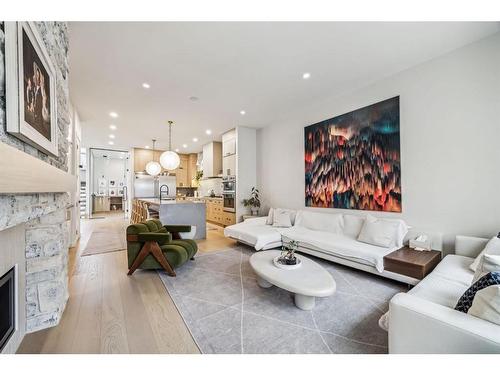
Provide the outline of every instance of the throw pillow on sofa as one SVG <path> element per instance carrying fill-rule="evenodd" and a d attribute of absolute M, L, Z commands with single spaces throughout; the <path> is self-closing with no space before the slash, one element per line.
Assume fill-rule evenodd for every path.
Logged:
<path fill-rule="evenodd" d="M 481 258 L 475 272 L 474 277 L 472 283 L 474 283 L 489 272 L 500 272 L 500 256 L 494 255 L 484 254 Z"/>
<path fill-rule="evenodd" d="M 467 313 L 469 314 L 496 324 L 500 325 L 500 286 L 496 285 L 492 285 L 494 286 L 489 286 L 477 292 L 474 298 L 471 306 Z"/>
<path fill-rule="evenodd" d="M 323 213 L 308 211 L 298 211 L 294 225 L 304 227 L 311 230 L 317 231 L 328 232 L 338 234 L 343 234 L 343 214 L 333 214 Z"/>
<path fill-rule="evenodd" d="M 455 307 L 455 311 L 456 310 L 466 313 L 468 312 L 473 303 L 474 298 L 477 292 L 490 286 L 495 285 L 500 285 L 500 272 L 490 272 L 482 277 L 468 288 L 460 298 Z"/>
<path fill-rule="evenodd" d="M 267 225 L 273 225 L 274 221 L 274 215 L 278 212 L 285 212 L 290 216 L 290 220 L 292 227 L 295 223 L 296 211 L 288 209 L 278 208 L 271 208 L 267 217 L 266 222 Z"/>
<path fill-rule="evenodd" d="M 381 247 L 389 248 L 395 246 L 397 242 L 397 231 L 399 224 L 394 221 L 390 221 L 382 219 L 378 219 L 368 214 L 367 216 L 360 233 L 358 237 L 358 241 Z"/>
<path fill-rule="evenodd" d="M 387 219 L 385 218 L 381 220 L 384 220 L 390 222 L 396 223 L 397 225 L 396 235 L 395 246 L 399 248 L 403 247 L 403 245 L 404 239 L 410 228 L 402 219 Z"/>
<path fill-rule="evenodd" d="M 363 226 L 365 219 L 363 216 L 352 215 L 345 214 L 343 217 L 344 226 L 343 231 L 344 235 L 348 236 L 348 237 L 356 239 L 359 235 Z"/>
<path fill-rule="evenodd" d="M 480 261 L 482 256 L 485 254 L 496 255 L 500 255 L 500 238 L 496 237 L 491 238 L 488 242 L 485 247 L 476 258 L 472 264 L 470 266 L 471 269 L 475 272 Z"/>
<path fill-rule="evenodd" d="M 273 227 L 278 227 L 287 228 L 292 226 L 290 215 L 288 212 L 277 209 L 273 213 Z"/>
<path fill-rule="evenodd" d="M 273 225 L 273 217 L 274 209 L 272 208 L 270 208 L 269 211 L 266 221 L 266 225 Z"/>

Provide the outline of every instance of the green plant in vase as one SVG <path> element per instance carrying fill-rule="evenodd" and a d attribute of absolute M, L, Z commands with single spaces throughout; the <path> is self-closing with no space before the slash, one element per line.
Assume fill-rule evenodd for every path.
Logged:
<path fill-rule="evenodd" d="M 298 249 L 298 245 L 299 245 L 298 241 L 293 240 L 287 241 L 289 242 L 281 241 L 283 242 L 282 251 L 280 256 L 279 261 L 281 264 L 290 265 L 296 265 L 297 263 L 297 259 L 295 255 L 295 253 Z"/>
<path fill-rule="evenodd" d="M 252 187 L 251 191 L 250 198 L 246 199 L 243 200 L 242 203 L 245 207 L 249 207 L 252 215 L 257 217 L 261 204 L 259 196 L 259 190 L 254 187 Z"/>
<path fill-rule="evenodd" d="M 200 180 L 201 180 L 203 176 L 203 172 L 204 171 L 200 170 L 198 171 L 197 171 L 195 176 L 192 180 L 192 186 L 195 187 L 199 187 L 200 185 Z"/>

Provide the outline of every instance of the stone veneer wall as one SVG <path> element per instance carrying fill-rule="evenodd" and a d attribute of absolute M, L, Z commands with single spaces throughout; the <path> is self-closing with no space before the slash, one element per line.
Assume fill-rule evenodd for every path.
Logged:
<path fill-rule="evenodd" d="M 57 324 L 64 310 L 68 295 L 67 255 L 68 247 L 68 231 L 64 208 L 69 205 L 69 196 L 65 193 L 33 194 L 0 195 L 0 230 L 23 224 L 26 229 L 26 293 L 27 333 L 49 327 Z M 0 25 L 0 85 L 4 86 L 0 90 L 0 141 L 8 144 L 63 170 L 68 172 L 68 161 L 69 143 L 67 139 L 70 123 L 68 79 L 68 33 L 67 24 L 63 22 L 34 22 L 41 35 L 56 70 L 57 120 L 58 147 L 59 153 L 57 157 L 45 155 L 30 145 L 7 133 L 6 126 L 4 87 L 5 78 L 4 59 L 4 44 L 3 21 Z"/>

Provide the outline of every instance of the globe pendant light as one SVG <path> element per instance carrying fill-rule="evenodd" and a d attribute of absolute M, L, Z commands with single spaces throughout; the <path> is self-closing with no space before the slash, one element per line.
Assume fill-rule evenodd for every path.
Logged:
<path fill-rule="evenodd" d="M 168 151 L 163 152 L 160 157 L 160 163 L 163 168 L 170 171 L 173 170 L 177 169 L 180 164 L 180 160 L 179 155 L 175 152 L 170 150 L 172 149 L 171 144 L 171 130 L 173 122 L 174 121 L 168 121 L 169 127 L 169 146 Z"/>
<path fill-rule="evenodd" d="M 154 138 L 153 141 L 153 160 L 147 163 L 145 168 L 147 173 L 152 176 L 156 176 L 160 174 L 161 170 L 161 165 L 157 162 L 154 160 L 155 156 L 155 144 L 156 140 Z"/>

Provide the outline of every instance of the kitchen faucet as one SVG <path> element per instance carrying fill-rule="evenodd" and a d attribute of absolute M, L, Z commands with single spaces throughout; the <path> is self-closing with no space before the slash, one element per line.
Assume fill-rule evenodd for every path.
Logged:
<path fill-rule="evenodd" d="M 165 184 L 160 186 L 160 202 L 162 199 L 164 190 L 163 189 L 165 186 L 166 190 L 167 198 L 168 200 L 169 193 L 169 189 L 168 185 Z"/>

